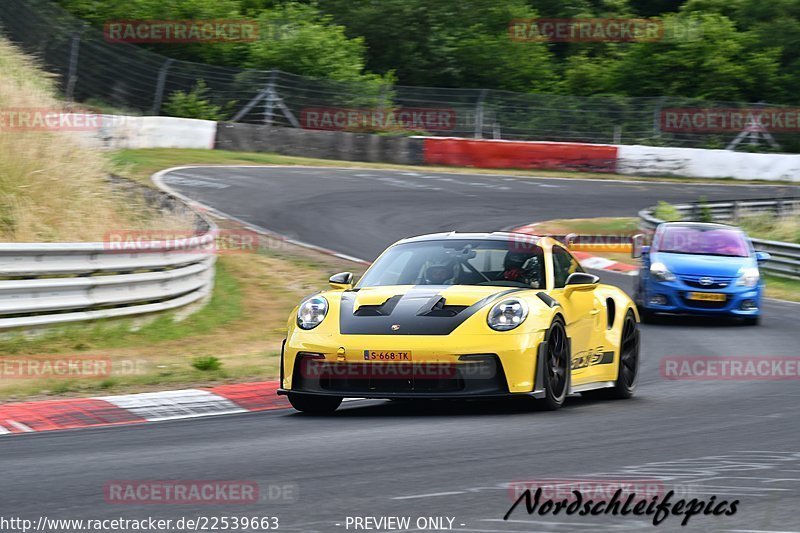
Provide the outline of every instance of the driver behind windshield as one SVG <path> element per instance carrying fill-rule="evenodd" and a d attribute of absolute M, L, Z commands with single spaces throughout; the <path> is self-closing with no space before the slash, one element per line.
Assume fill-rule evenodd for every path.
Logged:
<path fill-rule="evenodd" d="M 367 272 L 357 285 L 358 288 L 394 285 L 486 285 L 513 287 L 526 287 L 539 289 L 545 287 L 544 258 L 542 249 L 534 244 L 521 249 L 514 241 L 496 240 L 465 240 L 441 240 L 401 243 L 387 250 Z"/>
<path fill-rule="evenodd" d="M 430 285 L 449 285 L 457 283 L 456 279 L 458 274 L 458 266 L 456 260 L 448 257 L 441 257 L 429 263 L 424 272 L 424 283 Z"/>
<path fill-rule="evenodd" d="M 542 288 L 541 281 L 539 278 L 540 269 L 537 255 L 531 253 L 515 252 L 510 251 L 506 255 L 504 262 L 504 270 L 501 275 L 501 280 L 517 282 L 532 286 L 534 288 Z"/>

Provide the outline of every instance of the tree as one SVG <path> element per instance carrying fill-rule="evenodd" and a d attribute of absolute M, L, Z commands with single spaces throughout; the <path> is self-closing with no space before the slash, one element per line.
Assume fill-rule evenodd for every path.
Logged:
<path fill-rule="evenodd" d="M 364 57 L 366 52 L 363 37 L 347 38 L 344 27 L 334 24 L 331 16 L 322 14 L 316 7 L 292 2 L 273 9 L 263 11 L 259 17 L 260 26 L 269 30 L 257 41 L 249 47 L 245 66 L 257 69 L 279 69 L 298 74 L 342 80 L 356 80 L 363 74 L 365 63 Z"/>
<path fill-rule="evenodd" d="M 758 98 L 750 89 L 755 85 L 750 76 L 754 71 L 766 76 L 774 76 L 774 70 L 769 57 L 752 55 L 745 47 L 746 37 L 737 31 L 733 22 L 725 16 L 707 13 L 702 15 L 692 14 L 682 14 L 665 18 L 665 38 L 655 42 L 643 42 L 633 43 L 619 67 L 614 89 L 635 96 L 656 96 L 661 95 L 682 96 L 721 100 L 739 100 Z M 687 28 L 694 28 L 695 33 L 689 38 L 680 33 Z M 761 85 L 773 80 L 760 80 Z"/>
<path fill-rule="evenodd" d="M 555 78 L 551 55 L 546 43 L 512 41 L 509 35 L 509 24 L 514 19 L 531 19 L 538 15 L 522 0 L 439 0 L 432 2 L 425 0 L 326 0 L 319 5 L 339 23 L 345 26 L 350 37 L 362 36 L 367 46 L 367 69 L 379 73 L 395 71 L 401 84 L 452 87 L 491 87 L 501 89 L 544 92 L 550 89 Z"/>

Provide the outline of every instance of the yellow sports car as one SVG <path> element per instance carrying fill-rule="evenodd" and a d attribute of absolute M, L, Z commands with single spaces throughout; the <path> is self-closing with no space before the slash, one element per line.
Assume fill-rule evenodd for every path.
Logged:
<path fill-rule="evenodd" d="M 570 392 L 629 399 L 636 390 L 639 365 L 639 316 L 633 301 L 618 287 L 600 284 L 598 277 L 585 272 L 565 246 L 552 238 L 509 233 L 482 234 L 453 232 L 404 239 L 388 248 L 354 286 L 352 274 L 345 272 L 330 277 L 331 289 L 308 297 L 292 312 L 281 356 L 281 389 L 296 410 L 311 413 L 332 413 L 345 397 L 370 398 L 484 398 L 522 395 L 540 399 L 548 409 L 559 409 Z"/>

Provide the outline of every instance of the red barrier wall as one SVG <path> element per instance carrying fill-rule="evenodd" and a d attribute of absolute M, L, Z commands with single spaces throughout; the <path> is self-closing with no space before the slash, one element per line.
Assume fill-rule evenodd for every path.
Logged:
<path fill-rule="evenodd" d="M 424 151 L 425 164 L 438 165 L 502 169 L 504 168 L 569 170 L 599 172 L 616 172 L 616 166 L 618 150 L 616 146 L 591 144 L 572 143 L 478 140 L 447 138 L 425 138 Z"/>

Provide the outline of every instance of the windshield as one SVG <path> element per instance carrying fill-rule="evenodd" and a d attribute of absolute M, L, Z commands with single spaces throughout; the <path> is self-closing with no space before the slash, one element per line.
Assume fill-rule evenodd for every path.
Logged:
<path fill-rule="evenodd" d="M 667 227 L 656 239 L 654 249 L 659 252 L 669 253 L 692 254 L 737 257 L 749 257 L 749 246 L 742 232 L 733 228 L 708 228 L 684 226 Z"/>
<path fill-rule="evenodd" d="M 392 285 L 491 285 L 532 288 L 545 288 L 545 282 L 543 253 L 540 247 L 533 244 L 520 245 L 514 242 L 498 240 L 440 240 L 400 244 L 391 248 L 375 262 L 358 284 L 359 288 Z"/>

